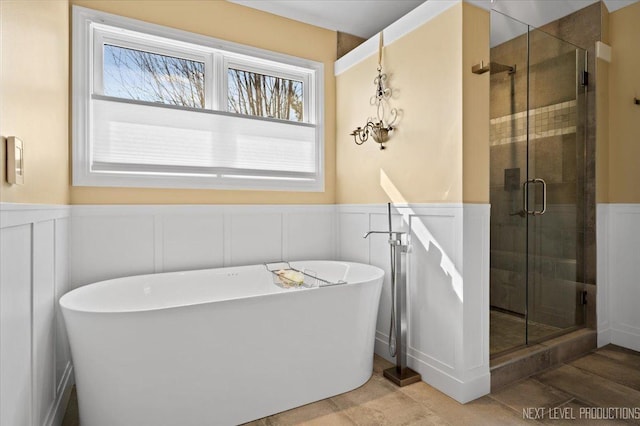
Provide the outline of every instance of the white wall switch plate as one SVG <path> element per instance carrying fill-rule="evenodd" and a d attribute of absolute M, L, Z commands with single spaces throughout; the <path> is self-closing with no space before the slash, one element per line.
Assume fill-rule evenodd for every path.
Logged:
<path fill-rule="evenodd" d="M 24 145 L 22 140 L 14 136 L 7 137 L 7 169 L 6 178 L 8 183 L 13 184 L 24 184 Z"/>

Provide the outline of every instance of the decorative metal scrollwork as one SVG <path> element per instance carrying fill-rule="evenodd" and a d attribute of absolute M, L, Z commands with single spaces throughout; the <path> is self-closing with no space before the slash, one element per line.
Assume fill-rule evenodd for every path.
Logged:
<path fill-rule="evenodd" d="M 398 116 L 398 112 L 396 108 L 389 108 L 388 100 L 392 97 L 392 90 L 386 86 L 387 76 L 382 70 L 381 62 L 382 56 L 382 33 L 380 36 L 379 57 L 379 61 L 377 69 L 378 74 L 373 81 L 376 88 L 375 93 L 370 99 L 370 104 L 376 107 L 376 118 L 368 117 L 366 124 L 362 127 L 358 127 L 349 134 L 354 137 L 354 142 L 358 145 L 362 144 L 372 137 L 374 141 L 380 144 L 380 150 L 385 149 L 385 143 L 389 140 L 390 134 L 394 129 L 394 125 Z"/>

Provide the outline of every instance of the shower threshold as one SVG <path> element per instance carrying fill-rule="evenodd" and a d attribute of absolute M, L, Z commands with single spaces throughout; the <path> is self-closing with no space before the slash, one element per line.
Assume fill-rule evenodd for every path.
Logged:
<path fill-rule="evenodd" d="M 491 387 L 492 392 L 508 384 L 535 374 L 541 371 L 591 351 L 597 347 L 597 334 L 595 330 L 586 328 L 581 328 L 553 338 L 506 352 L 490 359 Z"/>

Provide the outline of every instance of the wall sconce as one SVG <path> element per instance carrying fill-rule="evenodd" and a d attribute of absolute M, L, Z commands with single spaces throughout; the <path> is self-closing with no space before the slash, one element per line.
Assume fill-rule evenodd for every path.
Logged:
<path fill-rule="evenodd" d="M 388 76 L 382 72 L 382 48 L 383 42 L 382 33 L 380 33 L 379 42 L 379 46 L 378 65 L 377 70 L 378 74 L 374 81 L 376 88 L 375 94 L 370 98 L 370 104 L 376 106 L 377 120 L 372 117 L 368 118 L 364 127 L 358 127 L 349 134 L 354 137 L 354 141 L 357 145 L 361 145 L 368 140 L 370 135 L 374 141 L 380 144 L 380 150 L 385 149 L 385 143 L 389 140 L 390 132 L 394 130 L 393 125 L 397 118 L 397 108 L 388 109 L 388 100 L 392 94 L 392 90 L 384 85 Z M 387 108 L 389 112 L 387 115 Z"/>

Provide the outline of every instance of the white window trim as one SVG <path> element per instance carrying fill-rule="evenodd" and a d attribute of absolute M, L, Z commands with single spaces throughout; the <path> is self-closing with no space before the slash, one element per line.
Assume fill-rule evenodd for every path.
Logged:
<path fill-rule="evenodd" d="M 126 187 L 234 189 L 319 192 L 324 191 L 324 65 L 318 62 L 269 51 L 119 16 L 77 6 L 72 6 L 72 120 L 73 186 L 95 186 Z M 90 100 L 95 89 L 102 90 L 102 81 L 93 81 L 93 67 L 100 64 L 93 64 L 92 51 L 94 44 L 92 24 L 100 28 L 100 24 L 121 29 L 123 34 L 132 31 L 149 35 L 151 40 L 150 49 L 159 53 L 172 53 L 166 49 L 166 39 L 174 40 L 178 49 L 186 43 L 194 55 L 186 58 L 205 62 L 205 72 L 212 69 L 223 75 L 207 87 L 206 101 L 207 112 L 215 114 L 226 114 L 227 97 L 226 80 L 228 63 L 244 68 L 265 65 L 256 71 L 303 81 L 305 99 L 303 123 L 290 123 L 294 125 L 313 126 L 316 130 L 316 179 L 282 179 L 254 177 L 237 177 L 213 178 L 205 176 L 149 175 L 130 173 L 99 173 L 91 171 L 90 144 Z M 153 36 L 164 39 L 161 47 L 153 45 Z M 118 30 L 109 29 L 110 36 L 117 40 Z M 224 52 L 224 57 L 210 53 L 212 49 Z M 295 73 L 295 66 L 301 70 L 301 74 Z M 255 117 L 250 119 L 267 120 L 272 119 Z M 172 56 L 185 57 L 183 52 Z M 196 47 L 203 47 L 201 55 Z M 251 57 L 251 60 L 243 59 L 243 55 Z M 133 46 L 133 42 L 125 42 L 126 45 Z"/>

